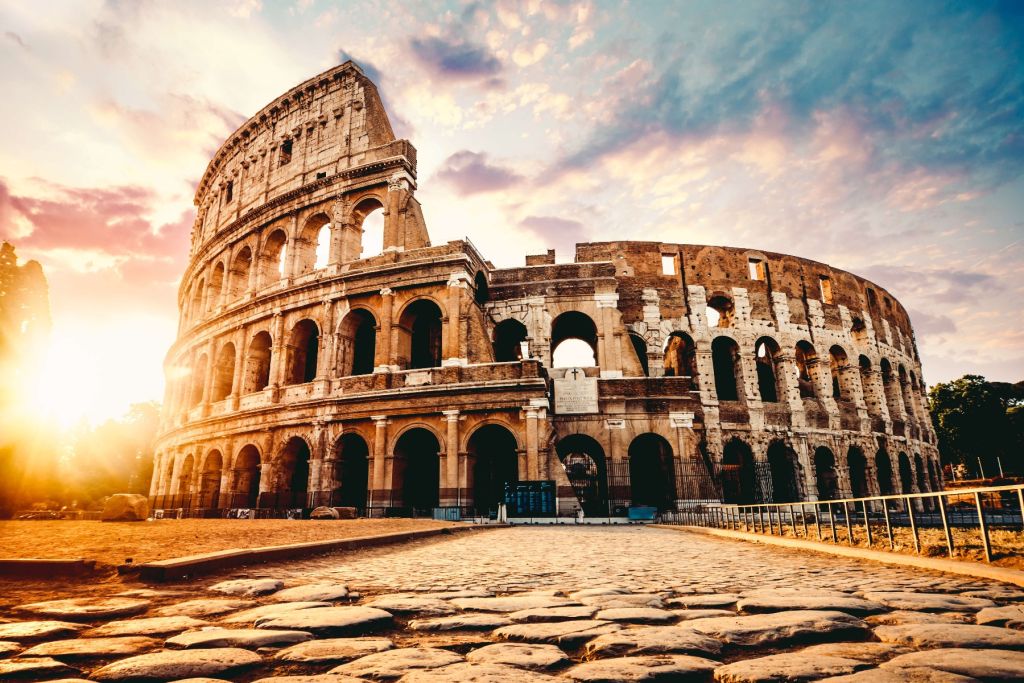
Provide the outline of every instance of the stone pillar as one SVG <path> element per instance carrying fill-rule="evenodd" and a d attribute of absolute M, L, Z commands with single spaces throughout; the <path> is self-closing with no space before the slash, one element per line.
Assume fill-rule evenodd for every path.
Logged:
<path fill-rule="evenodd" d="M 616 292 L 595 294 L 598 317 L 596 322 L 598 334 L 598 364 L 600 368 L 600 376 L 614 378 L 622 376 L 621 340 L 616 324 L 615 313 L 619 296 Z"/>
<path fill-rule="evenodd" d="M 244 328 L 240 328 L 235 341 L 236 352 L 235 355 L 235 363 L 232 381 L 232 387 L 230 395 L 230 407 L 232 411 L 236 411 L 239 407 L 240 397 L 243 391 L 243 382 L 246 357 L 245 336 L 245 332 Z"/>
<path fill-rule="evenodd" d="M 214 340 L 212 339 L 208 342 L 207 349 L 207 358 L 206 373 L 204 379 L 203 393 L 201 401 L 202 413 L 204 417 L 209 414 L 215 370 L 216 365 Z"/>
<path fill-rule="evenodd" d="M 526 422 L 526 465 L 525 480 L 531 480 L 540 479 L 538 462 L 539 450 L 539 420 L 541 407 L 533 404 L 522 407 L 523 412 Z"/>
<path fill-rule="evenodd" d="M 334 334 L 334 307 L 330 299 L 323 299 L 322 304 L 322 315 L 321 320 L 322 328 L 320 332 L 317 370 L 314 381 L 322 382 L 332 375 L 332 362 Z"/>
<path fill-rule="evenodd" d="M 272 332 L 272 342 L 271 365 L 269 374 L 270 380 L 271 400 L 276 403 L 280 397 L 280 386 L 282 386 L 288 360 L 286 356 L 287 347 L 284 340 L 283 315 L 280 310 L 276 310 L 273 315 Z"/>
<path fill-rule="evenodd" d="M 458 453 L 459 435 L 459 420 L 460 412 L 456 410 L 446 410 L 441 412 L 446 425 L 446 451 L 439 479 L 441 483 L 441 490 L 439 494 L 440 505 L 445 506 L 456 505 L 462 503 L 462 493 L 459 489 Z"/>
<path fill-rule="evenodd" d="M 358 251 L 354 256 L 350 253 L 346 253 L 346 235 L 350 228 L 351 217 L 347 215 L 347 202 L 340 196 L 332 206 L 331 213 L 330 245 L 328 261 L 328 266 L 332 266 L 357 259 Z"/>
<path fill-rule="evenodd" d="M 464 296 L 463 292 L 470 288 L 465 275 L 460 273 L 453 273 L 447 284 L 447 299 L 448 319 L 446 327 L 443 331 L 442 350 L 442 366 L 464 366 L 468 364 L 468 355 L 463 347 L 464 336 L 462 332 L 462 304 Z"/>
<path fill-rule="evenodd" d="M 371 475 L 370 499 L 369 503 L 371 507 L 375 505 L 381 506 L 386 504 L 385 474 L 385 461 L 387 446 L 387 426 L 389 421 L 386 416 L 371 416 L 375 426 L 375 434 L 374 438 Z"/>
<path fill-rule="evenodd" d="M 250 268 L 247 280 L 247 284 L 244 295 L 248 296 L 257 291 L 260 285 L 259 280 L 260 274 L 262 270 L 262 255 L 258 238 L 255 244 L 250 244 Z"/>
<path fill-rule="evenodd" d="M 609 437 L 609 458 L 611 466 L 607 475 L 610 480 L 608 486 L 608 496 L 610 500 L 632 500 L 632 493 L 627 447 L 623 442 L 626 424 L 624 419 L 606 419 L 604 423 Z M 616 481 L 617 485 L 613 487 L 610 481 Z"/>
<path fill-rule="evenodd" d="M 670 425 L 676 432 L 676 442 L 673 455 L 673 466 L 675 479 L 673 483 L 675 492 L 677 507 L 683 503 L 683 482 L 679 479 L 683 471 L 682 462 L 684 458 L 692 458 L 697 450 L 697 438 L 692 429 L 694 414 L 690 412 L 671 412 L 669 416 Z"/>
<path fill-rule="evenodd" d="M 297 234 L 298 228 L 298 219 L 297 214 L 293 213 L 290 217 L 290 226 L 286 243 L 286 255 L 284 272 L 282 278 L 286 283 L 290 283 L 294 277 L 298 276 L 297 269 L 297 250 L 299 239 Z"/>
<path fill-rule="evenodd" d="M 389 372 L 394 364 L 392 349 L 393 303 L 393 291 L 387 287 L 383 287 L 379 293 L 381 298 L 380 313 L 380 332 L 376 340 L 375 363 L 375 372 Z"/>

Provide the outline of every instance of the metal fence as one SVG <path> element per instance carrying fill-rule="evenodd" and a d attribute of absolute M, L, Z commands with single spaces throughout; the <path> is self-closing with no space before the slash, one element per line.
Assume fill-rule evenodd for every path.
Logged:
<path fill-rule="evenodd" d="M 819 540 L 893 550 L 907 538 L 917 553 L 923 552 L 922 531 L 943 529 L 939 540 L 949 558 L 955 557 L 958 550 L 965 550 L 976 533 L 986 561 L 991 562 L 993 557 L 992 531 L 996 530 L 1009 532 L 1003 552 L 1021 552 L 1015 543 L 1024 538 L 1024 485 L 949 490 L 940 492 L 866 497 L 809 502 L 705 505 L 661 513 L 662 522 L 736 530 L 765 534 Z"/>

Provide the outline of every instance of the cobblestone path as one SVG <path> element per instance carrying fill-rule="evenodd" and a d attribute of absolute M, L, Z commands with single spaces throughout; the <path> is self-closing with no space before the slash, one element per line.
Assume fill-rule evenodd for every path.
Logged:
<path fill-rule="evenodd" d="M 184 584 L 125 592 L 123 583 L 92 587 L 86 597 L 67 603 L 0 606 L 0 679 L 170 680 L 203 677 L 208 680 L 349 681 L 688 681 L 953 681 L 1024 680 L 1024 588 L 651 527 L 513 527 L 254 568 Z"/>

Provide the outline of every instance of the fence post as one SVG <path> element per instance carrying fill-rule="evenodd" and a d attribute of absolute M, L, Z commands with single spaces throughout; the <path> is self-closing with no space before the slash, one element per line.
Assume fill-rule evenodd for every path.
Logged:
<path fill-rule="evenodd" d="M 1024 529 L 1024 486 L 1017 488 L 1018 499 L 1021 516 L 1022 529 Z"/>
<path fill-rule="evenodd" d="M 788 507 L 791 525 L 793 529 L 793 533 L 795 538 L 800 536 L 799 535 L 797 528 L 794 510 L 792 503 Z"/>
<path fill-rule="evenodd" d="M 886 531 L 891 550 L 894 550 L 894 537 L 889 514 L 888 504 L 888 500 L 883 498 L 882 501 L 884 518 L 886 527 Z"/>
<path fill-rule="evenodd" d="M 820 504 L 815 501 L 814 506 L 815 523 L 817 530 L 817 535 L 819 541 L 823 540 L 821 527 L 819 510 Z"/>
<path fill-rule="evenodd" d="M 809 538 L 805 506 L 801 501 L 800 508 L 802 520 L 804 538 Z"/>
<path fill-rule="evenodd" d="M 853 544 L 853 535 L 849 509 L 848 502 L 844 500 L 843 503 L 843 507 L 844 517 L 848 534 L 848 544 L 852 546 Z"/>
<path fill-rule="evenodd" d="M 832 537 L 833 543 L 837 544 L 838 542 L 837 530 L 836 529 L 834 515 L 833 503 L 829 502 L 828 505 L 829 518 Z"/>
<path fill-rule="evenodd" d="M 911 499 L 905 496 L 904 501 L 907 508 L 909 520 L 912 532 L 915 550 L 916 552 L 920 553 L 920 545 L 917 526 L 914 514 L 914 510 Z"/>
<path fill-rule="evenodd" d="M 947 510 L 943 494 L 939 493 L 937 497 L 940 514 L 947 546 L 948 554 L 951 559 L 953 556 L 953 539 L 948 520 Z"/>
<path fill-rule="evenodd" d="M 975 490 L 975 499 L 979 520 L 980 530 L 986 561 L 991 563 L 992 557 L 990 542 L 987 524 L 985 518 L 981 498 L 981 494 Z"/>
<path fill-rule="evenodd" d="M 867 545 L 869 549 L 872 547 L 872 534 L 870 526 L 869 511 L 869 502 L 865 499 L 863 503 L 863 513 Z"/>
<path fill-rule="evenodd" d="M 749 532 L 750 530 L 748 522 L 749 522 L 749 511 L 744 511 L 742 515 L 743 522 L 744 526 L 744 531 Z M 742 508 L 737 508 L 740 509 Z"/>

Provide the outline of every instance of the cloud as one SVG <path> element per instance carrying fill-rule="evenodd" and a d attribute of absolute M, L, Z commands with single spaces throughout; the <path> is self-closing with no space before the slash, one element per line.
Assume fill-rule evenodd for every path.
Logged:
<path fill-rule="evenodd" d="M 911 319 L 916 335 L 920 337 L 956 332 L 957 328 L 956 324 L 949 316 L 940 314 L 932 314 L 917 310 L 909 310 L 908 313 Z"/>
<path fill-rule="evenodd" d="M 521 176 L 507 169 L 488 163 L 486 154 L 463 150 L 451 155 L 445 160 L 437 173 L 437 178 L 453 187 L 457 194 L 463 196 L 506 189 L 519 183 L 523 180 Z"/>
<path fill-rule="evenodd" d="M 8 40 L 16 44 L 23 49 L 27 51 L 31 51 L 31 49 L 21 36 L 16 33 L 12 31 L 4 31 L 4 37 Z"/>
<path fill-rule="evenodd" d="M 550 246 L 555 248 L 557 254 L 561 254 L 563 258 L 567 257 L 571 259 L 575 257 L 575 244 L 589 240 L 585 227 L 580 221 L 553 216 L 546 216 L 530 215 L 519 222 L 519 227 L 543 239 Z"/>
<path fill-rule="evenodd" d="M 409 38 L 408 46 L 411 53 L 434 78 L 440 81 L 480 81 L 489 86 L 499 86 L 501 82 L 498 77 L 503 68 L 500 60 L 484 46 L 477 45 L 463 38 L 453 37 L 428 36 Z"/>

